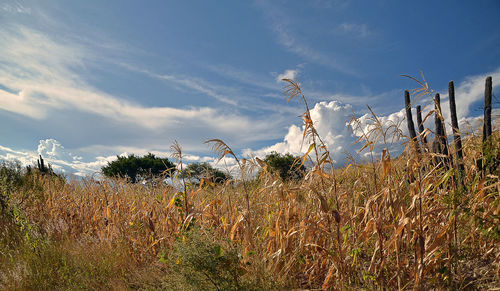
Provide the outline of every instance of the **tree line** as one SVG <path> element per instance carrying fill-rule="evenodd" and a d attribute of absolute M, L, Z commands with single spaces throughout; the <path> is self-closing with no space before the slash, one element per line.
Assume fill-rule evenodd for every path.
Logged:
<path fill-rule="evenodd" d="M 101 171 L 104 176 L 125 178 L 132 183 L 145 182 L 160 178 L 168 178 L 173 176 L 176 171 L 176 165 L 167 158 L 158 157 L 151 153 L 146 154 L 148 155 L 138 156 L 132 154 L 128 156 L 117 156 L 117 159 L 107 163 L 107 165 L 102 167 Z M 276 152 L 272 152 L 265 157 L 264 161 L 268 166 L 269 170 L 273 171 L 284 180 L 296 180 L 301 179 L 304 175 L 305 167 L 297 162 L 299 158 L 290 154 L 281 154 Z M 230 174 L 214 167 L 206 162 L 196 162 L 188 165 L 180 175 L 193 183 L 198 184 L 203 180 L 216 184 L 225 182 L 232 178 Z"/>

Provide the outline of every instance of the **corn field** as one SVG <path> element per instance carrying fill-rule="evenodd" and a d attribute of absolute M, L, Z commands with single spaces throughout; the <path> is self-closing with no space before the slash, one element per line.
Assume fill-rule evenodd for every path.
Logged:
<path fill-rule="evenodd" d="M 32 260 L 43 257 L 35 251 L 44 242 L 58 245 L 72 257 L 81 258 L 100 272 L 98 258 L 107 258 L 109 277 L 93 274 L 101 279 L 88 280 L 84 289 L 164 289 L 171 265 L 182 264 L 182 256 L 173 264 L 166 263 L 165 259 L 176 244 L 186 242 L 189 232 L 196 230 L 208 240 L 225 241 L 224 248 L 236 249 L 240 278 L 261 277 L 276 283 L 272 288 L 286 290 L 419 290 L 440 289 L 467 290 L 499 288 L 500 264 L 500 185 L 498 168 L 486 174 L 477 166 L 483 155 L 483 143 L 476 135 L 462 136 L 463 172 L 459 181 L 456 169 L 434 161 L 444 154 L 416 148 L 410 137 L 403 145 L 404 149 L 398 157 L 393 157 L 387 144 L 399 133 L 397 125 L 391 130 L 384 129 L 373 112 L 370 130 L 362 133 L 358 141 L 369 160 L 360 164 L 353 160 L 344 167 L 334 167 L 327 148 L 316 130 L 309 114 L 309 108 L 298 82 L 286 79 L 285 93 L 289 102 L 297 98 L 305 103 L 305 111 L 302 117 L 307 153 L 297 162 L 308 164 L 309 171 L 303 180 L 285 182 L 260 159 L 239 159 L 227 144 L 217 139 L 208 141 L 220 159 L 231 155 L 238 160 L 239 174 L 232 183 L 217 185 L 202 182 L 197 187 L 184 180 L 182 190 L 160 183 L 156 186 L 131 184 L 119 179 L 87 179 L 69 182 L 51 179 L 43 175 L 33 176 L 33 187 L 12 193 L 11 204 L 16 206 L 13 224 L 4 223 L 4 233 L 9 227 L 20 228 L 22 244 L 13 242 L 1 251 L 0 286 L 7 289 L 29 289 L 28 281 L 39 282 L 55 276 L 54 283 L 43 288 L 69 288 L 71 279 L 61 277 L 59 272 L 36 276 L 37 267 L 31 268 L 23 253 L 31 252 Z M 494 158 L 498 158 L 499 131 L 492 132 Z M 206 275 L 208 289 L 222 290 L 221 285 Z M 175 143 L 177 161 L 182 162 L 181 146 Z"/>

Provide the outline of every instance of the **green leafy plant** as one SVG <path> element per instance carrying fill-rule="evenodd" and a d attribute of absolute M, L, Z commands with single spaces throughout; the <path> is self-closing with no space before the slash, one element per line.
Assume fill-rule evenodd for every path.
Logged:
<path fill-rule="evenodd" d="M 171 251 L 160 254 L 159 258 L 160 262 L 166 264 L 168 269 L 168 288 L 180 290 L 248 290 L 277 290 L 277 285 L 265 280 L 256 281 L 252 274 L 248 274 L 246 266 L 237 250 L 229 241 L 218 239 L 212 234 L 197 228 L 193 228 L 192 230 L 184 232 L 178 236 Z"/>

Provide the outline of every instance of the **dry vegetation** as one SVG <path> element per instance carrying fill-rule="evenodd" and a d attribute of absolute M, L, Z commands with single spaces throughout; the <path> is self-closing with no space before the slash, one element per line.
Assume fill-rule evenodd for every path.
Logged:
<path fill-rule="evenodd" d="M 311 141 L 308 152 L 310 170 L 304 179 L 298 182 L 284 182 L 260 160 L 240 160 L 241 173 L 246 173 L 251 166 L 262 170 L 256 178 L 242 175 L 236 183 L 214 186 L 204 183 L 197 187 L 184 186 L 181 191 L 165 185 L 153 186 L 137 185 L 110 179 L 67 182 L 41 175 L 31 175 L 30 187 L 20 188 L 10 195 L 10 213 L 3 216 L 0 261 L 0 287 L 8 289 L 80 289 L 267 290 L 275 289 L 374 290 L 450 289 L 459 290 L 498 288 L 500 271 L 499 181 L 498 170 L 483 177 L 476 167 L 482 148 L 479 139 L 472 137 L 464 138 L 465 163 L 464 188 L 458 184 L 453 170 L 432 163 L 433 155 L 427 152 L 417 153 L 408 142 L 405 151 L 394 160 L 387 149 L 377 154 L 375 145 L 385 146 L 397 132 L 383 129 L 374 115 L 372 130 L 359 138 L 372 162 L 358 164 L 353 162 L 342 168 L 331 170 L 331 160 L 326 148 L 315 130 L 306 104 L 306 111 L 303 116 L 305 140 Z M 306 102 L 297 83 L 287 79 L 286 95 L 291 99 L 297 96 Z M 235 154 L 221 140 L 211 140 L 220 157 Z M 181 163 L 182 155 L 180 146 L 176 144 L 177 158 Z M 499 142 L 498 130 L 492 138 Z"/>

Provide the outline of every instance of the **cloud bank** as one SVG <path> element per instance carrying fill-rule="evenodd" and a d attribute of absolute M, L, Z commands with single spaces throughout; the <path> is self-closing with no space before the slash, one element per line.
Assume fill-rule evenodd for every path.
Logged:
<path fill-rule="evenodd" d="M 101 167 L 106 165 L 110 161 L 114 160 L 116 156 L 101 157 L 101 156 L 96 157 L 94 161 L 82 161 L 82 157 L 74 154 L 66 150 L 57 140 L 51 139 L 44 140 L 40 140 L 37 150 L 32 151 L 28 150 L 14 150 L 0 145 L 0 160 L 19 161 L 23 166 L 34 165 L 38 159 L 40 154 L 46 162 L 50 164 L 57 173 L 71 174 L 82 177 L 96 174 L 100 171 Z"/>
<path fill-rule="evenodd" d="M 80 155 L 68 150 L 58 141 L 53 139 L 40 140 L 36 150 L 16 150 L 0 145 L 0 161 L 18 161 L 23 166 L 35 165 L 41 154 L 46 163 L 49 163 L 56 172 L 65 174 L 69 177 L 73 175 L 80 177 L 86 177 L 90 176 L 99 177 L 101 168 L 116 159 L 117 155 L 98 156 L 90 159 L 85 159 Z M 206 162 L 215 167 L 223 170 L 227 170 L 234 174 L 236 173 L 236 160 L 231 157 L 226 157 L 219 162 L 215 156 L 200 156 L 188 153 L 183 153 L 183 161 L 185 164 Z M 110 151 L 119 152 L 118 156 L 128 156 L 132 153 L 136 155 L 141 156 L 151 153 L 159 157 L 166 157 L 175 163 L 174 159 L 170 158 L 171 152 L 159 151 L 148 151 L 141 148 L 127 147 L 116 147 Z M 86 150 L 77 150 L 78 153 L 84 154 Z"/>

